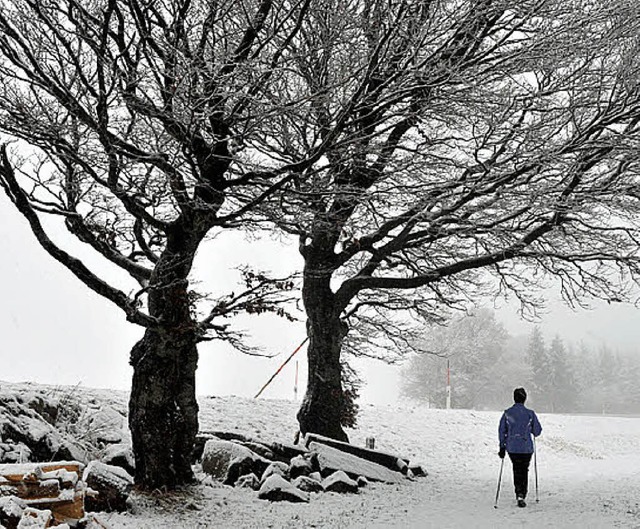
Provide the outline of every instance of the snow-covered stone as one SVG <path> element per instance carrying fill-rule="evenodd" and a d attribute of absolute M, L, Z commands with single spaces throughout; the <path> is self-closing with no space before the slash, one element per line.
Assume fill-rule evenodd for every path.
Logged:
<path fill-rule="evenodd" d="M 322 476 L 320 472 L 316 471 L 317 472 L 312 472 L 308 477 L 320 483 L 322 480 Z"/>
<path fill-rule="evenodd" d="M 416 464 L 410 464 L 408 470 L 412 473 L 413 477 L 425 477 L 429 475 L 422 465 Z"/>
<path fill-rule="evenodd" d="M 0 396 L 0 437 L 5 445 L 2 451 L 0 462 L 22 462 L 30 460 L 43 461 L 49 461 L 55 459 L 63 459 L 84 460 L 85 456 L 84 451 L 73 443 L 71 439 L 64 436 L 33 409 L 12 395 L 4 394 Z M 20 446 L 27 446 L 28 450 L 21 449 Z"/>
<path fill-rule="evenodd" d="M 123 443 L 120 443 L 111 445 L 106 448 L 101 460 L 104 463 L 122 468 L 132 475 L 135 473 L 135 460 L 132 448 L 129 444 Z"/>
<path fill-rule="evenodd" d="M 298 489 L 278 474 L 272 474 L 264 481 L 258 493 L 258 498 L 273 501 L 308 502 L 309 498 L 308 494 Z"/>
<path fill-rule="evenodd" d="M 26 501 L 14 496 L 6 496 L 4 497 L 0 497 L 0 526 L 11 527 L 16 527 L 21 518 L 24 511 L 27 507 Z"/>
<path fill-rule="evenodd" d="M 303 491 L 308 492 L 320 492 L 324 490 L 322 484 L 318 481 L 307 476 L 300 475 L 291 482 L 297 488 Z"/>
<path fill-rule="evenodd" d="M 263 473 L 261 478 L 261 482 L 264 483 L 270 476 L 274 475 L 278 475 L 286 480 L 289 476 L 289 466 L 285 462 L 276 461 L 270 463 L 266 468 Z"/>
<path fill-rule="evenodd" d="M 301 456 L 297 456 L 290 460 L 289 471 L 289 475 L 293 480 L 299 476 L 306 476 L 313 472 L 313 466 L 312 462 L 309 457 Z"/>
<path fill-rule="evenodd" d="M 202 468 L 204 472 L 215 478 L 222 480 L 226 478 L 229 466 L 231 462 L 237 459 L 242 461 L 246 458 L 255 459 L 259 456 L 247 448 L 231 441 L 211 439 L 205 443 L 202 458 Z"/>
<path fill-rule="evenodd" d="M 24 511 L 20 520 L 17 526 L 17 529 L 44 529 L 48 528 L 52 520 L 52 512 L 47 509 L 43 510 L 27 507 Z"/>
<path fill-rule="evenodd" d="M 248 474 L 254 474 L 257 476 L 262 476 L 266 468 L 269 466 L 270 462 L 254 454 L 250 455 L 250 456 L 238 457 L 232 460 L 229 464 L 223 484 L 234 486 L 239 477 Z"/>
<path fill-rule="evenodd" d="M 335 471 L 342 470 L 355 479 L 359 476 L 363 476 L 372 481 L 379 481 L 391 483 L 400 483 L 405 479 L 401 474 L 376 463 L 366 460 L 321 443 L 311 442 L 309 446 L 310 450 L 317 455 L 321 474 L 327 476 Z"/>
<path fill-rule="evenodd" d="M 276 455 L 274 453 L 269 447 L 262 443 L 253 441 L 246 441 L 240 443 L 265 459 L 272 460 L 276 459 Z"/>
<path fill-rule="evenodd" d="M 122 442 L 125 437 L 127 425 L 126 418 L 118 411 L 109 406 L 99 406 L 90 413 L 85 415 L 84 423 L 81 428 L 98 443 L 107 444 L 118 444 Z"/>
<path fill-rule="evenodd" d="M 409 463 L 408 459 L 397 455 L 380 450 L 361 447 L 347 442 L 340 441 L 313 433 L 308 433 L 305 437 L 304 442 L 308 447 L 313 442 L 323 444 L 358 457 L 372 462 L 394 471 L 400 471 L 403 467 Z"/>
<path fill-rule="evenodd" d="M 359 476 L 356 481 L 359 488 L 367 487 L 369 485 L 369 481 L 366 477 L 362 476 Z"/>
<path fill-rule="evenodd" d="M 106 464 L 99 461 L 92 461 L 85 470 L 83 476 L 83 480 L 86 485 L 98 493 L 96 497 L 87 496 L 85 500 L 85 508 L 89 511 L 117 511 L 121 512 L 127 509 L 126 501 L 134 482 L 133 478 L 122 468 Z"/>
<path fill-rule="evenodd" d="M 358 491 L 358 486 L 357 482 L 351 479 L 344 471 L 340 470 L 333 473 L 324 479 L 322 483 L 324 490 L 328 492 L 349 493 L 353 493 Z"/>
<path fill-rule="evenodd" d="M 260 486 L 260 479 L 253 473 L 243 475 L 236 481 L 235 486 L 241 488 L 249 488 L 253 490 L 259 490 Z"/>

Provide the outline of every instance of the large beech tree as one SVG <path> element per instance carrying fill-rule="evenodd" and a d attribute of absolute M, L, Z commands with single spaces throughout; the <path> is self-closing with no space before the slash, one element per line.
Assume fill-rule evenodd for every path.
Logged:
<path fill-rule="evenodd" d="M 313 4 L 296 38 L 289 42 L 290 66 L 277 90 L 261 97 L 281 100 L 282 114 L 272 122 L 282 158 L 290 163 L 328 144 L 323 156 L 287 184 L 278 201 L 271 202 L 273 218 L 282 228 L 299 237 L 304 264 L 303 299 L 307 314 L 309 374 L 307 391 L 298 416 L 302 432 L 315 432 L 339 439 L 348 439 L 339 421 L 344 404 L 340 360 L 344 352 L 384 334 L 399 344 L 410 339 L 399 313 L 439 318 L 446 307 L 461 306 L 483 294 L 511 291 L 527 304 L 536 302 L 532 288 L 545 274 L 559 278 L 565 298 L 573 302 L 593 296 L 613 300 L 622 299 L 638 276 L 638 142 L 640 138 L 640 88 L 636 13 L 627 2 L 536 0 L 461 0 L 445 1 L 327 0 Z"/>
<path fill-rule="evenodd" d="M 268 142 L 269 130 L 263 127 L 279 109 L 279 102 L 262 101 L 260 87 L 269 83 L 282 51 L 275 33 L 291 38 L 299 31 L 297 21 L 306 7 L 302 4 L 280 5 L 274 14 L 272 1 L 245 2 L 102 0 L 61 1 L 9 0 L 0 4 L 0 130 L 4 144 L 0 151 L 0 185 L 27 222 L 42 247 L 89 288 L 122 308 L 128 321 L 145 328 L 144 336 L 131 350 L 133 373 L 129 420 L 136 463 L 136 483 L 149 488 L 170 487 L 193 480 L 190 457 L 198 426 L 195 380 L 198 341 L 225 338 L 242 348 L 238 335 L 221 319 L 239 312 L 284 311 L 278 303 L 294 285 L 289 281 L 274 281 L 245 269 L 246 288 L 205 304 L 188 280 L 196 252 L 207 236 L 225 228 L 239 228 L 242 217 L 291 177 L 291 171 L 311 163 L 303 158 L 292 166 L 274 157 L 263 163 L 251 148 L 253 141 Z M 56 243 L 55 231 L 63 229 L 134 279 L 133 288 L 109 281 L 113 276 L 102 267 L 90 266 Z"/>

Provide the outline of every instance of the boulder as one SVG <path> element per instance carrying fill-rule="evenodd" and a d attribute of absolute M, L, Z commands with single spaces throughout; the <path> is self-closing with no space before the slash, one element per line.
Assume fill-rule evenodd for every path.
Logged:
<path fill-rule="evenodd" d="M 203 454 L 205 445 L 207 441 L 212 440 L 221 440 L 210 433 L 200 433 L 196 435 L 191 456 L 191 463 L 194 464 L 201 461 Z"/>
<path fill-rule="evenodd" d="M 359 488 L 367 487 L 369 484 L 369 482 L 366 477 L 362 476 L 359 476 L 356 481 Z"/>
<path fill-rule="evenodd" d="M 258 442 L 238 442 L 248 448 L 260 456 L 270 460 L 275 460 L 276 456 L 270 448 L 263 444 Z"/>
<path fill-rule="evenodd" d="M 358 491 L 358 486 L 357 481 L 352 480 L 344 471 L 340 470 L 333 473 L 324 479 L 322 483 L 323 489 L 328 492 L 349 493 L 354 493 Z"/>
<path fill-rule="evenodd" d="M 6 496 L 4 497 L 0 497 L 0 526 L 3 526 L 7 528 L 16 528 L 27 506 L 26 502 L 23 500 L 14 496 Z"/>
<path fill-rule="evenodd" d="M 93 407 L 83 420 L 82 428 L 96 444 L 108 445 L 111 444 L 120 444 L 124 440 L 127 427 L 126 417 L 122 413 L 107 405 L 97 407 Z"/>
<path fill-rule="evenodd" d="M 324 490 L 323 486 L 320 482 L 307 476 L 301 475 L 296 478 L 292 481 L 292 485 L 301 490 L 307 492 L 320 492 Z"/>
<path fill-rule="evenodd" d="M 307 493 L 296 488 L 291 483 L 287 481 L 281 476 L 277 474 L 272 474 L 264 481 L 258 493 L 258 498 L 272 501 L 309 502 L 309 497 Z"/>
<path fill-rule="evenodd" d="M 307 476 L 312 473 L 314 469 L 312 462 L 309 457 L 306 457 L 301 455 L 295 457 L 290 461 L 289 470 L 289 474 L 292 480 L 300 476 Z"/>
<path fill-rule="evenodd" d="M 236 482 L 236 487 L 241 488 L 249 488 L 253 490 L 260 490 L 260 481 L 254 473 L 249 473 L 251 474 L 246 474 L 241 476 Z"/>
<path fill-rule="evenodd" d="M 422 465 L 414 464 L 410 465 L 409 466 L 409 470 L 415 478 L 416 477 L 425 477 L 429 475 Z"/>
<path fill-rule="evenodd" d="M 320 483 L 322 480 L 322 476 L 320 472 L 316 471 L 317 472 L 312 472 L 308 477 Z"/>
<path fill-rule="evenodd" d="M 264 471 L 261 478 L 262 483 L 272 475 L 278 475 L 284 478 L 285 480 L 288 479 L 289 467 L 286 463 L 278 461 L 270 463 Z"/>
<path fill-rule="evenodd" d="M 117 444 L 114 444 L 107 447 L 101 459 L 102 462 L 106 464 L 122 468 L 131 475 L 135 475 L 135 458 L 131 446 L 124 443 Z"/>
<path fill-rule="evenodd" d="M 69 439 L 64 436 L 33 408 L 29 406 L 33 402 L 39 401 L 34 407 L 42 410 L 46 402 L 41 398 L 36 398 L 32 395 L 24 398 L 6 393 L 0 395 L 0 438 L 3 442 L 18 447 L 22 444 L 29 448 L 28 458 L 37 461 L 49 461 L 57 459 L 66 459 L 83 460 L 85 453 Z M 15 455 L 7 457 L 3 456 L 3 462 L 24 462 L 28 460 L 25 451 L 21 449 L 17 452 L 23 456 L 15 461 Z M 14 450 L 2 451 L 15 454 Z M 43 412 L 49 418 L 49 412 Z"/>
<path fill-rule="evenodd" d="M 316 434 L 308 433 L 305 437 L 305 445 L 309 448 L 312 442 L 323 444 L 339 450 L 356 456 L 366 460 L 371 461 L 394 471 L 399 471 L 402 464 L 397 461 L 400 460 L 409 465 L 409 459 L 379 450 L 370 449 L 357 446 L 349 443 L 343 442 Z"/>
<path fill-rule="evenodd" d="M 325 477 L 338 470 L 342 470 L 353 479 L 363 476 L 372 481 L 380 481 L 390 483 L 401 483 L 405 478 L 398 472 L 393 471 L 383 466 L 337 449 L 324 444 L 312 442 L 309 446 L 310 450 L 317 455 L 319 465 L 321 474 Z"/>
<path fill-rule="evenodd" d="M 31 451 L 28 446 L 21 442 L 17 443 L 11 442 L 0 443 L 0 464 L 5 463 L 20 463 L 24 461 L 30 461 L 32 457 Z"/>
<path fill-rule="evenodd" d="M 262 476 L 270 463 L 265 459 L 258 457 L 255 454 L 250 456 L 243 456 L 233 459 L 229 464 L 225 478 L 223 482 L 224 484 L 233 486 L 240 477 L 247 474 L 253 474 L 257 477 Z"/>
<path fill-rule="evenodd" d="M 119 467 L 105 464 L 99 461 L 92 461 L 86 468 L 83 475 L 83 480 L 87 486 L 98 494 L 94 497 L 87 496 L 85 499 L 85 507 L 87 511 L 104 511 L 108 512 L 115 511 L 122 512 L 127 510 L 127 499 L 134 483 L 133 478 L 123 469 Z"/>
<path fill-rule="evenodd" d="M 309 451 L 303 446 L 280 443 L 277 442 L 275 443 L 264 444 L 273 452 L 275 459 L 288 463 L 291 459 L 297 456 L 302 455 L 308 454 Z"/>
<path fill-rule="evenodd" d="M 205 444 L 202 456 L 202 468 L 204 472 L 219 480 L 224 480 L 227 476 L 229 466 L 234 460 L 257 459 L 259 456 L 247 448 L 231 441 L 209 439 Z"/>
<path fill-rule="evenodd" d="M 52 512 L 48 509 L 43 510 L 27 507 L 23 512 L 22 516 L 17 526 L 17 529 L 45 529 L 49 527 L 52 521 Z"/>

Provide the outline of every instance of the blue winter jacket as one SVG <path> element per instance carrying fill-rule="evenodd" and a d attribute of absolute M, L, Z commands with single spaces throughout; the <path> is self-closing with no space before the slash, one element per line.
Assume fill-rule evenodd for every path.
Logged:
<path fill-rule="evenodd" d="M 508 453 L 533 453 L 534 449 L 531 435 L 538 437 L 543 429 L 534 411 L 527 408 L 522 403 L 515 403 L 512 407 L 504 411 L 499 424 L 499 442 L 501 448 L 505 448 Z"/>

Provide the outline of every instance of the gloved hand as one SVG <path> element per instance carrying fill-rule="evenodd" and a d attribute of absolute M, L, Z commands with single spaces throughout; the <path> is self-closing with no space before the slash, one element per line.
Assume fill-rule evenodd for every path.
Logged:
<path fill-rule="evenodd" d="M 504 447 L 500 447 L 498 454 L 501 459 L 502 459 L 506 456 L 505 455 L 506 452 Z"/>

